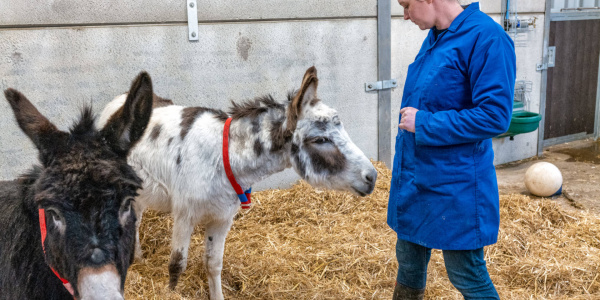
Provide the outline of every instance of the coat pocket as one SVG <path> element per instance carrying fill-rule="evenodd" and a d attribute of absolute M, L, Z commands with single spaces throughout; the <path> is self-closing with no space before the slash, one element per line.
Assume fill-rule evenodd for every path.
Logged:
<path fill-rule="evenodd" d="M 427 191 L 439 195 L 445 195 L 450 196 L 454 194 L 465 192 L 469 189 L 474 189 L 475 173 L 474 153 L 475 143 L 464 144 L 445 146 L 418 146 L 415 150 L 415 185 L 421 191 Z"/>
<path fill-rule="evenodd" d="M 427 77 L 428 88 L 424 91 L 422 101 L 424 108 L 431 112 L 450 110 L 459 110 L 473 107 L 469 80 L 458 70 L 446 67 L 433 67 Z"/>

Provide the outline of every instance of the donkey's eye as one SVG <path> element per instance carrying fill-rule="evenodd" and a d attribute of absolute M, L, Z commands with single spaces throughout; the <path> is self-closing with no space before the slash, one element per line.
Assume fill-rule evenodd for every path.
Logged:
<path fill-rule="evenodd" d="M 329 138 L 325 137 L 318 137 L 314 139 L 313 143 L 318 144 L 322 144 L 329 143 L 332 141 Z"/>
<path fill-rule="evenodd" d="M 131 206 L 134 201 L 135 201 L 134 198 L 131 197 L 127 198 L 122 202 L 119 214 L 120 223 L 124 226 L 129 218 L 129 217 L 133 215 Z"/>
<path fill-rule="evenodd" d="M 58 221 L 62 221 L 62 218 L 59 212 L 56 210 L 52 208 L 47 208 L 49 209 L 45 209 L 45 214 L 47 215 L 46 219 L 49 220 L 56 222 Z"/>
<path fill-rule="evenodd" d="M 53 208 L 47 208 L 49 209 L 45 209 L 46 219 L 46 223 L 49 224 L 53 224 L 55 228 L 56 228 L 62 233 L 64 233 L 65 227 L 65 223 L 61 213 L 57 210 Z"/>
<path fill-rule="evenodd" d="M 131 210 L 131 206 L 135 199 L 131 197 L 127 198 L 122 202 L 120 209 L 120 213 L 124 213 L 129 211 Z"/>

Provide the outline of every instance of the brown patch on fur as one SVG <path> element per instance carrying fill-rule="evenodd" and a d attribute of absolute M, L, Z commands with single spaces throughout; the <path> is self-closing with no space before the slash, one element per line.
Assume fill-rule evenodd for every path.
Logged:
<path fill-rule="evenodd" d="M 198 115 L 202 113 L 204 111 L 203 108 L 199 107 L 187 107 L 183 109 L 182 116 L 182 120 L 180 125 L 181 127 L 181 132 L 180 134 L 181 140 L 185 140 L 184 139 L 188 132 Z"/>
<path fill-rule="evenodd" d="M 300 89 L 293 99 L 289 105 L 288 111 L 287 124 L 287 130 L 286 134 L 291 134 L 295 131 L 300 114 L 302 110 L 303 99 L 307 90 L 311 84 L 314 84 L 316 90 L 318 83 L 317 72 L 316 68 L 312 65 L 306 72 L 303 78 L 302 84 Z"/>
<path fill-rule="evenodd" d="M 180 135 L 182 140 L 184 139 L 197 117 L 202 114 L 206 112 L 210 113 L 218 120 L 225 122 L 228 117 L 226 113 L 220 110 L 213 109 L 204 107 L 187 107 L 183 109 L 181 125 L 181 131 Z"/>
<path fill-rule="evenodd" d="M 293 134 L 288 134 L 287 135 L 288 131 L 283 129 L 284 118 L 273 121 L 271 124 L 270 134 L 271 138 L 271 147 L 270 151 L 275 152 L 280 150 L 284 148 L 285 144 L 291 140 Z"/>
<path fill-rule="evenodd" d="M 182 259 L 183 261 L 183 256 L 181 251 L 177 250 L 178 251 L 173 252 L 170 259 L 169 268 L 168 266 L 169 272 L 169 289 L 174 290 L 178 282 L 178 280 L 180 276 L 183 271 L 183 267 L 181 265 Z"/>
<path fill-rule="evenodd" d="M 334 175 L 344 170 L 346 165 L 346 158 L 337 147 L 336 147 L 330 151 L 319 151 L 309 142 L 304 145 L 310 158 L 313 169 L 316 173 L 322 173 L 325 171 L 329 173 L 330 175 Z"/>
<path fill-rule="evenodd" d="M 162 125 L 161 124 L 157 124 L 159 125 L 154 126 L 152 130 L 150 135 L 150 139 L 153 141 L 157 139 L 160 134 L 160 133 L 162 129 Z"/>
<path fill-rule="evenodd" d="M 161 107 L 169 106 L 174 104 L 172 100 L 160 97 L 153 93 L 153 101 L 152 103 L 153 109 Z"/>
<path fill-rule="evenodd" d="M 316 98 L 315 98 L 311 100 L 310 105 L 312 107 L 316 105 L 316 104 L 320 102 L 320 99 Z"/>
<path fill-rule="evenodd" d="M 263 150 L 262 144 L 258 138 L 257 138 L 254 143 L 253 149 L 254 151 L 256 156 L 258 157 L 262 154 Z"/>

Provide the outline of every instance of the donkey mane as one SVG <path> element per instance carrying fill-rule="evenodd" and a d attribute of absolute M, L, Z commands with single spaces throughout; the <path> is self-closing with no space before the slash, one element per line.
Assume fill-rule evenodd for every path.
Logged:
<path fill-rule="evenodd" d="M 233 101 L 231 102 L 232 106 L 229 111 L 229 113 L 232 117 L 232 119 L 239 119 L 247 117 L 251 118 L 255 118 L 271 109 L 278 109 L 284 111 L 286 106 L 278 102 L 273 99 L 272 95 L 268 94 L 263 96 L 258 97 L 252 100 L 248 100 L 240 103 L 239 104 Z"/>
<path fill-rule="evenodd" d="M 81 115 L 78 121 L 74 122 L 70 129 L 70 133 L 75 136 L 86 135 L 94 133 L 98 133 L 94 125 L 96 117 L 93 112 L 92 107 L 87 105 L 81 109 Z"/>
<path fill-rule="evenodd" d="M 270 93 L 253 99 L 237 102 L 231 99 L 231 106 L 227 112 L 222 110 L 205 107 L 187 107 L 183 119 L 190 119 L 186 121 L 182 121 L 182 123 L 193 122 L 195 118 L 198 114 L 206 112 L 212 113 L 215 118 L 223 122 L 230 116 L 234 120 L 246 118 L 254 119 L 267 112 L 271 109 L 276 109 L 284 112 L 286 108 L 286 104 L 283 104 L 276 101 Z M 297 90 L 293 91 L 290 91 L 287 96 L 287 101 L 291 102 L 297 93 Z M 154 108 L 164 107 L 169 105 L 164 105 L 162 106 L 154 106 Z M 154 95 L 155 103 L 158 96 Z M 187 124 L 188 128 L 191 124 Z"/>

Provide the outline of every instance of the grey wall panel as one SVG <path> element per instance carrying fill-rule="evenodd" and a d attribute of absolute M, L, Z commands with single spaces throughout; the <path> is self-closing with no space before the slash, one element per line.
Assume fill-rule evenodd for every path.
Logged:
<path fill-rule="evenodd" d="M 98 111 L 115 96 L 126 91 L 135 75 L 141 70 L 147 70 L 153 78 L 155 92 L 180 104 L 228 108 L 230 99 L 243 100 L 270 93 L 279 101 L 284 101 L 288 91 L 299 87 L 304 71 L 313 64 L 317 67 L 320 80 L 319 95 L 324 102 L 337 109 L 350 136 L 369 158 L 377 158 L 377 94 L 365 93 L 363 84 L 377 79 L 376 19 L 285 22 L 223 23 L 200 26 L 201 42 L 191 43 L 186 40 L 186 29 L 185 25 L 92 27 L 0 30 L 0 89 L 11 87 L 19 89 L 62 130 L 68 127 L 82 105 L 91 102 Z M 0 129 L 0 179 L 12 178 L 29 167 L 35 160 L 35 149 L 17 126 L 7 103 L 3 98 L 0 102 Z M 268 187 L 291 183 L 295 178 L 291 175 L 273 177 Z"/>
<path fill-rule="evenodd" d="M 516 9 L 517 13 L 521 14 L 522 13 L 526 14 L 537 13 L 544 13 L 545 11 L 545 0 L 540 0 L 516 1 L 512 0 L 510 1 L 513 5 L 514 4 L 516 3 L 516 7 L 512 7 Z M 496 1 L 500 2 L 500 0 L 493 0 Z"/>
<path fill-rule="evenodd" d="M 536 0 L 529 0 L 525 1 L 519 1 L 518 6 L 518 12 L 543 12 L 545 6 L 544 1 Z M 502 0 L 487 0 L 485 1 L 478 1 L 480 5 L 481 10 L 487 14 L 501 14 L 501 4 Z M 399 5 L 397 0 L 392 0 L 392 15 L 397 16 L 403 15 L 403 8 Z M 458 0 L 463 5 L 469 4 L 477 1 L 465 0 Z"/>
<path fill-rule="evenodd" d="M 22 25 L 41 24 L 74 24 L 107 23 L 155 22 L 168 21 L 182 21 L 187 20 L 185 0 L 149 0 L 145 1 L 93 0 L 86 1 L 68 0 L 48 0 L 22 1 L 0 0 L 0 25 Z"/>
<path fill-rule="evenodd" d="M 151 0 L 141 1 L 95 0 L 84 1 L 72 0 L 56 0 L 20 1 L 0 0 L 0 26 L 13 25 L 50 24 L 88 24 L 109 23 L 124 24 L 145 22 L 187 22 L 186 0 Z M 204 0 L 198 2 L 198 21 L 277 19 L 300 18 L 360 17 L 375 17 L 377 13 L 377 0 L 357 1 L 332 1 L 310 0 L 300 1 L 282 0 L 225 1 L 219 0 Z"/>
<path fill-rule="evenodd" d="M 510 0 L 511 5 L 517 5 L 512 7 L 517 9 L 517 13 L 543 13 L 545 10 L 545 0 Z M 488 14 L 500 14 L 502 11 L 502 0 L 483 0 L 479 1 L 482 11 Z M 461 3 L 466 4 L 475 1 L 465 0 L 460 0 Z"/>

